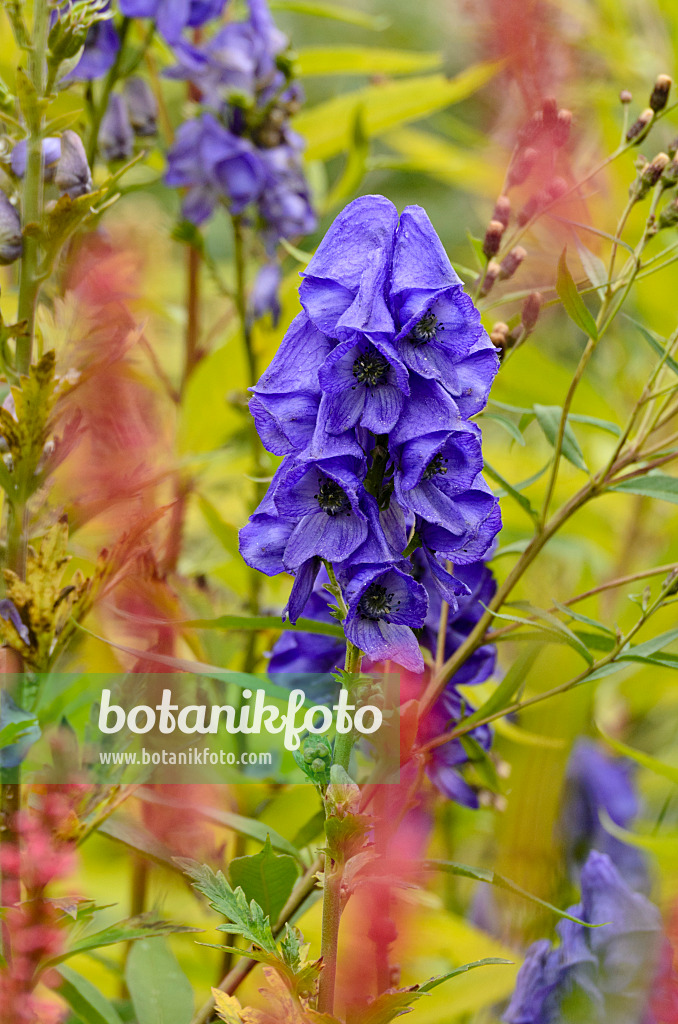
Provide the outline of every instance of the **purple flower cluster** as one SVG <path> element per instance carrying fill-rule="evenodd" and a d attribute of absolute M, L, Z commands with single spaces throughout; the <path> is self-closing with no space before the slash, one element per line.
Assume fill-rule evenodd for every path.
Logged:
<path fill-rule="evenodd" d="M 250 0 L 248 20 L 226 23 L 203 47 L 181 41 L 176 47 L 177 65 L 166 74 L 192 83 L 201 103 L 201 113 L 181 126 L 168 156 L 167 184 L 188 189 L 183 205 L 183 216 L 197 225 L 207 220 L 221 201 L 235 215 L 250 207 L 256 208 L 259 226 L 270 256 L 280 239 L 308 234 L 317 226 L 301 161 L 303 142 L 289 127 L 289 118 L 300 106 L 299 88 L 289 81 L 289 62 L 284 56 L 288 41 L 275 27 L 265 0 Z"/>
<path fill-rule="evenodd" d="M 480 430 L 468 418 L 483 409 L 498 365 L 496 353 L 424 210 L 408 206 L 399 219 L 393 203 L 381 196 L 365 196 L 353 202 L 337 217 L 307 268 L 299 291 L 303 310 L 291 324 L 272 363 L 255 387 L 250 407 L 264 445 L 283 460 L 262 503 L 240 533 L 241 552 L 247 564 L 271 576 L 286 571 L 296 576 L 286 611 L 295 622 L 311 596 L 322 562 L 331 563 L 347 607 L 344 628 L 347 639 L 374 661 L 390 660 L 414 672 L 423 672 L 423 659 L 414 629 L 424 629 L 430 609 L 427 588 L 418 581 L 405 551 L 415 550 L 432 589 L 457 609 L 457 599 L 471 590 L 447 565 L 464 566 L 483 559 L 501 525 L 498 503 L 483 480 Z"/>
<path fill-rule="evenodd" d="M 518 975 L 514 992 L 504 1018 L 507 1024 L 605 1024 L 640 1024 L 645 1020 L 650 986 L 657 967 L 662 943 L 661 919 L 657 908 L 641 894 L 632 891 L 607 855 L 592 850 L 581 871 L 581 903 L 569 909 L 569 913 L 600 928 L 588 928 L 569 920 L 562 919 L 556 928 L 560 943 L 555 947 L 547 940 L 539 940 L 530 947 Z"/>

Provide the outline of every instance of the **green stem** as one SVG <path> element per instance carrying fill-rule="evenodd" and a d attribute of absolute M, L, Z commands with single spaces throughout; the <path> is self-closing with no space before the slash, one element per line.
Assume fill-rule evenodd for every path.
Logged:
<path fill-rule="evenodd" d="M 335 740 L 333 763 L 342 767 L 348 774 L 351 754 L 355 741 L 355 735 L 352 731 L 344 734 L 338 733 Z M 357 677 L 360 672 L 362 659 L 362 651 L 353 644 L 347 640 L 347 646 L 345 662 L 345 673 Z"/>
<path fill-rule="evenodd" d="M 319 981 L 318 1000 L 318 1012 L 332 1014 L 334 1007 L 337 962 L 338 940 L 342 909 L 341 902 L 341 889 L 343 870 L 336 862 L 330 862 L 326 859 L 323 898 L 323 909 L 321 943 L 321 955 L 323 966 Z"/>

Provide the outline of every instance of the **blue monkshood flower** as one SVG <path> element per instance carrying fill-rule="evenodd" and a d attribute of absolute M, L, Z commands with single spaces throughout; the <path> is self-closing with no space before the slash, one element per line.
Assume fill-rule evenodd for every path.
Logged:
<path fill-rule="evenodd" d="M 445 526 L 429 523 L 417 518 L 416 530 L 422 542 L 424 555 L 429 561 L 430 568 L 435 571 L 431 563 L 432 553 L 459 565 L 466 565 L 480 560 L 485 556 L 501 527 L 501 517 L 497 501 L 480 473 L 469 489 L 458 495 L 454 503 L 456 516 L 450 518 Z"/>
<path fill-rule="evenodd" d="M 309 186 L 302 168 L 303 139 L 287 129 L 284 138 L 284 144 L 258 150 L 268 179 L 259 199 L 258 213 L 263 222 L 262 236 L 268 252 L 273 253 L 280 238 L 292 238 L 309 234 L 315 230 L 317 221 L 312 205 Z"/>
<path fill-rule="evenodd" d="M 61 153 L 56 167 L 55 182 L 59 191 L 73 199 L 86 195 L 94 189 L 90 170 L 85 150 L 82 141 L 77 133 L 71 130 L 65 130 L 61 137 Z"/>
<path fill-rule="evenodd" d="M 395 566 L 389 567 L 378 565 L 361 567 L 346 586 L 345 593 L 349 611 L 344 626 L 347 639 L 367 654 L 372 661 L 391 660 L 405 668 L 415 672 L 423 671 L 423 658 L 413 630 L 421 627 L 425 619 L 427 607 L 427 592 L 414 578 Z"/>
<path fill-rule="evenodd" d="M 185 40 L 179 41 L 175 47 L 176 65 L 166 72 L 168 77 L 191 81 L 199 91 L 204 104 L 217 110 L 222 108 L 225 98 L 240 94 L 257 100 L 260 106 L 285 86 L 285 77 L 276 65 L 276 57 L 288 47 L 287 37 L 277 29 L 266 4 L 259 0 L 250 0 L 250 17 L 243 21 L 231 21 L 220 29 L 208 42 L 201 46 L 192 45 Z"/>
<path fill-rule="evenodd" d="M 463 492 L 470 490 L 483 467 L 480 429 L 477 425 L 461 421 L 455 431 L 429 434 L 409 440 L 400 449 L 397 460 L 398 468 L 394 475 L 395 493 L 402 507 L 430 522 L 442 525 L 454 523 L 459 517 L 456 501 Z"/>
<path fill-rule="evenodd" d="M 20 216 L 16 208 L 10 201 L 4 191 L 0 189 L 0 265 L 9 265 L 21 257 L 23 250 L 23 240 Z"/>
<path fill-rule="evenodd" d="M 609 856 L 628 885 L 639 891 L 647 891 L 649 887 L 649 876 L 647 860 L 641 850 L 622 842 L 607 831 L 601 821 L 601 812 L 606 813 L 614 823 L 622 828 L 629 828 L 639 809 L 639 803 L 633 782 L 631 766 L 622 760 L 605 753 L 598 744 L 585 738 L 577 741 L 573 749 L 567 766 L 563 804 L 559 826 L 569 866 L 576 873 L 592 848 Z"/>
<path fill-rule="evenodd" d="M 61 153 L 61 139 L 57 137 L 47 137 L 42 141 L 43 159 L 45 179 L 49 181 L 53 176 L 55 168 Z M 10 159 L 10 166 L 13 174 L 21 179 L 25 174 L 27 162 L 27 143 L 25 139 L 18 142 L 13 148 Z"/>
<path fill-rule="evenodd" d="M 589 929 L 571 920 L 560 920 L 556 930 L 561 943 L 555 948 L 544 939 L 532 945 L 519 972 L 514 992 L 504 1018 L 507 1024 L 585 1024 L 641 1024 L 645 1019 L 650 987 L 656 972 L 662 943 L 661 919 L 657 908 L 641 894 L 633 891 L 625 882 L 607 855 L 592 850 L 581 872 L 581 903 L 569 909 L 569 913 L 599 927 Z"/>
<path fill-rule="evenodd" d="M 126 161 L 132 157 L 134 150 L 134 134 L 125 102 L 119 94 L 113 93 L 110 97 L 107 109 L 101 122 L 98 139 L 101 153 L 106 161 Z"/>
<path fill-rule="evenodd" d="M 407 370 L 387 344 L 377 339 L 355 338 L 341 343 L 328 355 L 318 373 L 320 384 L 324 394 L 318 415 L 324 420 L 330 433 L 341 434 L 359 424 L 376 435 L 387 434 L 395 427 L 410 391 Z"/>
<path fill-rule="evenodd" d="M 64 81 L 90 81 L 99 79 L 108 73 L 114 64 L 120 48 L 120 40 L 115 26 L 112 19 L 97 20 L 88 30 L 82 54 L 75 68 L 64 77 Z"/>
<path fill-rule="evenodd" d="M 135 135 L 141 138 L 153 137 L 157 132 L 158 104 L 154 92 L 144 78 L 133 76 L 124 81 L 123 94 L 128 113 L 129 119 Z"/>
<path fill-rule="evenodd" d="M 178 42 L 185 27 L 196 28 L 221 15 L 227 0 L 119 0 L 120 11 L 124 16 L 134 18 L 149 18 L 154 20 L 161 35 L 170 43 Z"/>
<path fill-rule="evenodd" d="M 175 142 L 168 155 L 169 165 L 165 180 L 168 185 L 190 189 L 183 203 L 183 216 L 197 225 L 209 218 L 222 197 L 227 199 L 232 213 L 238 214 L 250 203 L 257 199 L 265 185 L 266 177 L 265 169 L 253 145 L 249 140 L 234 135 L 220 124 L 212 114 L 203 113 L 200 117 L 186 122 L 179 128 Z"/>
<path fill-rule="evenodd" d="M 351 459 L 334 459 L 319 463 L 304 462 L 298 465 L 293 458 L 282 465 L 278 482 L 272 497 L 278 514 L 283 518 L 296 523 L 285 557 L 288 567 L 294 569 L 313 554 L 335 562 L 349 556 L 367 537 L 367 518 L 359 507 L 360 467 Z"/>

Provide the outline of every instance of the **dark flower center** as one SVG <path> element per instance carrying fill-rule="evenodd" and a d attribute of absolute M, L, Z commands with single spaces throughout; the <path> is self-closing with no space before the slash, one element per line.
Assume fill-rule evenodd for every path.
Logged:
<path fill-rule="evenodd" d="M 353 365 L 352 372 L 357 382 L 371 388 L 385 383 L 389 367 L 387 359 L 377 351 L 368 350 L 357 357 Z"/>
<path fill-rule="evenodd" d="M 350 502 L 342 488 L 335 481 L 326 478 L 324 481 L 319 480 L 318 493 L 314 495 L 322 511 L 331 516 L 350 513 L 351 507 Z"/>
<path fill-rule="evenodd" d="M 374 582 L 368 589 L 362 597 L 359 603 L 358 612 L 362 617 L 374 620 L 378 620 L 385 617 L 391 612 L 394 594 L 387 591 L 386 587 Z"/>
<path fill-rule="evenodd" d="M 409 340 L 415 345 L 425 344 L 436 339 L 438 330 L 444 330 L 443 326 L 437 319 L 436 314 L 429 310 L 412 329 Z"/>
<path fill-rule="evenodd" d="M 424 472 L 422 479 L 427 481 L 436 475 L 446 475 L 448 470 L 446 464 L 448 460 L 443 457 L 441 453 L 438 453 L 429 463 Z"/>

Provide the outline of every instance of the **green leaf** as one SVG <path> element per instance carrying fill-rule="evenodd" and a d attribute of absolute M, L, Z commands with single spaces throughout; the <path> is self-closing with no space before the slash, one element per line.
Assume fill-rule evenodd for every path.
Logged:
<path fill-rule="evenodd" d="M 609 745 L 620 754 L 632 760 L 643 767 L 669 780 L 674 784 L 678 784 L 678 767 L 667 764 L 645 753 L 630 747 L 606 733 L 601 727 L 597 726 L 598 730 L 605 741 Z"/>
<path fill-rule="evenodd" d="M 366 173 L 370 144 L 364 125 L 364 111 L 362 105 L 358 105 L 355 112 L 352 134 L 352 142 L 343 172 L 332 188 L 325 202 L 325 210 L 331 210 L 356 191 Z"/>
<path fill-rule="evenodd" d="M 62 980 L 58 988 L 59 996 L 64 1000 L 83 1024 L 122 1024 L 121 1019 L 114 1007 L 106 997 L 90 982 L 84 977 L 67 966 L 62 966 L 57 969 Z"/>
<path fill-rule="evenodd" d="M 370 137 L 377 136 L 398 125 L 422 118 L 470 96 L 493 78 L 502 65 L 498 62 L 473 65 L 451 80 L 440 74 L 370 85 L 359 90 L 343 94 L 304 111 L 295 118 L 295 127 L 307 140 L 306 159 L 328 159 L 350 148 L 351 134 L 356 108 L 362 105 L 365 112 L 365 132 Z"/>
<path fill-rule="evenodd" d="M 638 495 L 678 504 L 678 478 L 660 473 L 651 472 L 644 476 L 621 481 L 609 488 L 610 491 Z"/>
<path fill-rule="evenodd" d="M 335 20 L 377 31 L 383 30 L 389 26 L 389 19 L 382 16 L 375 16 L 357 9 L 353 9 L 336 4 L 321 2 L 317 0 L 270 0 L 270 9 L 287 11 Z"/>
<path fill-rule="evenodd" d="M 479 967 L 494 965 L 511 965 L 512 961 L 500 958 L 486 958 L 466 964 L 433 978 L 419 987 L 418 993 L 423 994 L 431 991 L 440 985 L 457 976 Z"/>
<path fill-rule="evenodd" d="M 221 928 L 231 933 L 242 935 L 247 941 L 269 953 L 277 955 L 276 945 L 273 937 L 269 918 L 265 916 L 260 905 L 252 899 L 249 903 L 241 887 L 233 889 L 221 871 L 215 872 L 207 865 L 203 865 L 186 858 L 176 858 L 176 862 L 186 874 L 193 879 L 194 887 L 208 899 L 210 906 L 230 922 L 227 928 Z"/>
<path fill-rule="evenodd" d="M 528 515 L 533 521 L 537 520 L 538 515 L 528 498 L 523 495 L 512 485 L 485 459 L 484 465 L 486 473 L 506 492 L 506 495 L 511 497 Z"/>
<path fill-rule="evenodd" d="M 615 632 L 596 620 L 576 611 L 568 605 L 562 604 L 557 601 L 553 600 L 554 607 L 558 608 L 562 613 L 567 615 L 574 620 L 590 626 L 605 633 L 613 637 Z"/>
<path fill-rule="evenodd" d="M 585 272 L 591 284 L 595 286 L 598 296 L 602 299 L 604 294 L 604 290 L 607 284 L 608 278 L 607 268 L 602 260 L 577 239 L 577 248 L 579 257 Z"/>
<path fill-rule="evenodd" d="M 463 719 L 464 726 L 479 722 L 509 706 L 514 695 L 524 683 L 539 653 L 539 649 L 535 647 L 520 654 L 511 665 L 503 679 L 490 696 L 470 717 Z"/>
<path fill-rule="evenodd" d="M 678 376 L 678 362 L 671 356 L 666 354 L 667 343 L 665 339 L 656 333 L 650 330 L 627 314 L 624 314 L 629 321 L 635 326 L 652 350 L 662 358 L 666 357 L 664 361 L 666 365 L 670 367 L 673 372 Z"/>
<path fill-rule="evenodd" d="M 173 933 L 192 933 L 201 931 L 199 929 L 155 919 L 153 912 L 131 918 L 75 941 L 66 951 L 46 962 L 53 966 L 77 954 L 124 942 L 160 938 Z"/>
<path fill-rule="evenodd" d="M 564 911 L 534 895 L 506 877 L 488 869 L 477 868 L 461 863 L 444 860 L 429 860 L 424 862 L 424 869 L 434 871 L 438 871 L 483 882 L 508 891 L 549 910 L 560 917 L 588 927 L 599 927 L 590 924 Z"/>
<path fill-rule="evenodd" d="M 562 408 L 558 406 L 546 406 L 535 404 L 534 411 L 538 422 L 548 442 L 555 448 L 557 441 L 562 413 Z M 570 425 L 569 416 L 565 426 L 562 444 L 562 454 L 574 465 L 585 472 L 588 472 L 582 451 Z"/>
<path fill-rule="evenodd" d="M 274 853 L 268 836 L 262 850 L 256 855 L 239 857 L 232 860 L 229 869 L 229 874 L 232 886 L 241 887 L 247 899 L 256 901 L 271 921 L 276 921 L 294 886 L 298 876 L 297 861 L 288 855 L 278 855 Z"/>
<path fill-rule="evenodd" d="M 599 818 L 604 830 L 623 843 L 651 853 L 659 857 L 665 857 L 674 862 L 678 859 L 678 837 L 677 833 L 661 835 L 642 835 L 625 829 L 617 825 L 609 816 L 605 810 L 599 810 Z"/>
<path fill-rule="evenodd" d="M 383 138 L 384 144 L 398 156 L 380 154 L 371 163 L 375 168 L 384 167 L 424 174 L 446 185 L 469 191 L 473 188 L 481 192 L 497 192 L 502 184 L 498 167 L 490 161 L 478 161 L 476 154 L 478 149 L 466 144 L 454 144 L 446 137 L 416 127 L 404 127 L 391 130 Z M 467 276 L 473 279 L 484 266 L 486 261 L 482 250 L 482 240 L 476 245 L 472 243 L 477 265 L 475 270 L 467 269 Z"/>
<path fill-rule="evenodd" d="M 526 446 L 526 441 L 518 427 L 513 421 L 499 414 L 484 412 L 482 420 L 490 420 L 499 423 L 506 431 L 519 445 Z"/>
<path fill-rule="evenodd" d="M 584 642 L 570 629 L 555 616 L 548 611 L 535 607 L 531 603 L 523 601 L 511 602 L 511 605 L 526 611 L 540 621 L 544 623 L 546 628 L 563 637 L 566 643 L 579 653 L 589 665 L 593 665 L 594 659 Z"/>
<path fill-rule="evenodd" d="M 564 248 L 559 259 L 557 273 L 556 290 L 565 310 L 572 321 L 591 339 L 597 340 L 598 334 L 595 321 L 580 295 L 566 263 L 567 248 Z"/>
<path fill-rule="evenodd" d="M 652 639 L 637 645 L 625 648 L 619 656 L 618 660 L 624 660 L 631 657 L 635 659 L 648 657 L 662 650 L 670 644 L 678 640 L 678 629 L 672 629 Z"/>
<path fill-rule="evenodd" d="M 198 501 L 205 520 L 211 531 L 224 549 L 233 557 L 239 557 L 238 540 L 238 532 L 236 527 L 224 521 L 215 506 L 202 495 L 198 495 Z"/>
<path fill-rule="evenodd" d="M 344 639 L 344 633 L 340 626 L 305 618 L 299 618 L 295 624 L 288 621 L 283 622 L 279 616 L 250 616 L 224 615 L 214 619 L 198 619 L 185 621 L 181 624 L 191 628 L 254 631 L 269 629 L 286 632 L 296 632 L 311 633 Z"/>
<path fill-rule="evenodd" d="M 501 794 L 503 790 L 495 765 L 488 753 L 470 732 L 459 736 L 459 740 L 466 754 L 468 762 L 472 765 L 485 788 L 496 794 Z"/>
<path fill-rule="evenodd" d="M 616 424 L 612 422 L 583 414 L 576 414 L 570 413 L 568 416 L 568 421 L 582 424 L 592 426 L 612 434 L 617 437 L 621 435 L 621 428 Z"/>
<path fill-rule="evenodd" d="M 418 53 L 413 51 L 355 46 L 321 46 L 300 49 L 297 54 L 296 68 L 300 76 L 320 76 L 338 74 L 395 75 L 429 71 L 439 68 L 442 64 L 442 53 Z"/>
<path fill-rule="evenodd" d="M 164 941 L 149 941 L 144 940 L 135 944 L 127 958 L 125 978 L 135 1012 L 137 1024 L 189 1024 L 194 1011 L 194 1003 L 191 985 L 175 956 Z"/>

